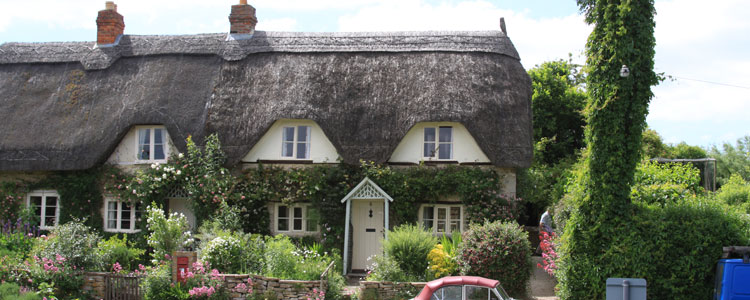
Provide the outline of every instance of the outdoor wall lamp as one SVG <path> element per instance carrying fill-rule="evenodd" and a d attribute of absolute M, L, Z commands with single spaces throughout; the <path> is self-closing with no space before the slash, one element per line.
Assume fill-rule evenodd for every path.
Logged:
<path fill-rule="evenodd" d="M 620 70 L 620 77 L 624 78 L 629 76 L 630 75 L 630 71 L 628 67 L 626 65 L 622 65 L 621 69 Z"/>

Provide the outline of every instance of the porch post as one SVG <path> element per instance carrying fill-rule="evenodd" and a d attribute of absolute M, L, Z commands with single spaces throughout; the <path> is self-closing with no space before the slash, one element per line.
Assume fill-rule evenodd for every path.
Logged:
<path fill-rule="evenodd" d="M 346 199 L 346 205 L 345 228 L 344 246 L 343 250 L 344 252 L 343 267 L 343 275 L 347 274 L 348 267 L 349 243 L 349 229 L 351 205 L 351 199 Z"/>
<path fill-rule="evenodd" d="M 388 199 L 383 199 L 385 204 L 385 216 L 384 224 L 385 226 L 384 237 L 387 241 L 387 236 L 389 228 L 389 203 Z"/>

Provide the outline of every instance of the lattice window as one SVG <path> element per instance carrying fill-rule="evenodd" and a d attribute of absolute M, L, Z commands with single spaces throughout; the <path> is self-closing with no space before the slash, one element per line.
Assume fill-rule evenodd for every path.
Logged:
<path fill-rule="evenodd" d="M 167 197 L 168 198 L 185 199 L 189 198 L 189 194 L 183 187 L 178 185 L 179 186 L 175 186 L 168 192 Z"/>

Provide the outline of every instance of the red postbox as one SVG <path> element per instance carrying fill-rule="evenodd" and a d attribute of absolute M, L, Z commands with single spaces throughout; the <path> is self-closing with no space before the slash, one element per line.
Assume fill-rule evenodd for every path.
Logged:
<path fill-rule="evenodd" d="M 177 281 L 183 283 L 185 283 L 187 278 L 186 277 L 187 274 L 190 266 L 188 257 L 177 257 L 177 262 L 176 266 L 177 270 Z"/>

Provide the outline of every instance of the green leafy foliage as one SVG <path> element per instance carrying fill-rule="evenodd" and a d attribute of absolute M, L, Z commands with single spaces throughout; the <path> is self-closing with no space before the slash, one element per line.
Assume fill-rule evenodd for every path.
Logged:
<path fill-rule="evenodd" d="M 526 284 L 530 277 L 532 268 L 531 255 L 531 246 L 526 233 L 521 226 L 514 222 L 505 222 L 495 221 L 482 224 L 471 224 L 469 230 L 464 233 L 462 246 L 460 246 L 458 263 L 462 273 L 466 275 L 474 275 L 499 280 L 503 286 L 511 295 L 519 296 L 526 295 Z"/>
<path fill-rule="evenodd" d="M 740 176 L 745 180 L 750 180 L 750 135 L 747 135 L 737 140 L 736 145 L 733 145 L 729 143 L 723 143 L 721 150 L 714 145 L 709 152 L 709 156 L 716 159 L 717 163 L 717 181 L 719 185 L 726 184 L 734 173 Z"/>
<path fill-rule="evenodd" d="M 742 208 L 746 213 L 750 213 L 750 184 L 737 174 L 736 174 L 731 176 L 729 180 L 726 182 L 716 194 L 716 198 L 724 203 Z"/>
<path fill-rule="evenodd" d="M 641 158 L 642 137 L 649 103 L 652 97 L 651 86 L 657 84 L 659 79 L 654 72 L 654 20 L 655 10 L 653 0 L 611 1 L 578 0 L 579 7 L 584 12 L 587 23 L 595 25 L 586 45 L 587 61 L 587 77 L 586 84 L 589 95 L 586 134 L 588 156 L 584 166 L 588 176 L 583 183 L 586 191 L 583 198 L 575 200 L 575 208 L 566 225 L 559 253 L 561 261 L 559 265 L 560 295 L 562 299 L 602 299 L 606 278 L 629 273 L 624 271 L 629 266 L 607 254 L 612 251 L 622 251 L 613 246 L 624 238 L 622 228 L 627 228 L 634 210 L 629 197 L 636 167 Z M 624 64 L 629 70 L 630 76 L 620 77 L 620 71 Z M 599 271 L 582 276 L 582 272 L 589 269 Z"/>
<path fill-rule="evenodd" d="M 581 88 L 581 78 L 577 74 L 576 66 L 569 61 L 560 60 L 543 63 L 528 71 L 532 81 L 532 119 L 534 126 L 534 140 L 538 145 L 534 160 L 548 164 L 554 164 L 560 160 L 571 157 L 584 146 L 584 134 L 585 118 L 583 113 L 586 101 L 586 95 Z"/>
<path fill-rule="evenodd" d="M 384 255 L 394 259 L 407 277 L 420 278 L 424 278 L 428 266 L 427 257 L 429 253 L 437 243 L 437 238 L 433 236 L 431 232 L 426 231 L 423 227 L 416 225 L 405 224 L 399 226 L 388 232 L 388 238 L 382 241 Z"/>
<path fill-rule="evenodd" d="M 523 207 L 517 211 L 522 214 L 518 217 L 519 223 L 534 226 L 538 225 L 539 218 L 545 209 L 558 203 L 565 194 L 565 190 L 572 175 L 571 175 L 574 165 L 574 159 L 563 160 L 553 165 L 539 164 L 534 164 L 531 168 L 520 170 L 517 176 L 517 185 L 520 202 Z"/>
<path fill-rule="evenodd" d="M 368 268 L 367 281 L 381 281 L 404 282 L 408 282 L 419 281 L 419 277 L 405 272 L 401 268 L 398 261 L 396 261 L 393 257 L 386 255 L 377 255 L 371 258 L 372 263 Z"/>
<path fill-rule="evenodd" d="M 5 283 L 0 284 L 0 299 L 7 300 L 41 300 L 42 296 L 39 295 L 34 292 L 30 291 L 24 291 L 21 287 L 14 283 L 5 282 Z"/>
<path fill-rule="evenodd" d="M 149 234 L 148 241 L 148 245 L 153 248 L 152 257 L 154 262 L 165 260 L 169 260 L 168 257 L 171 256 L 173 251 L 181 250 L 188 244 L 192 242 L 192 238 L 188 230 L 189 226 L 184 215 L 177 213 L 172 213 L 167 217 L 162 208 L 153 203 L 147 209 L 147 221 Z"/>
<path fill-rule="evenodd" d="M 54 260 L 60 255 L 66 259 L 66 265 L 80 269 L 96 270 L 101 268 L 101 262 L 95 250 L 101 237 L 94 230 L 87 226 L 80 220 L 72 220 L 72 221 L 54 228 L 48 237 L 37 239 L 32 252 L 34 256 Z"/>
<path fill-rule="evenodd" d="M 128 243 L 128 235 L 123 234 L 121 238 L 116 235 L 110 236 L 108 239 L 99 241 L 96 251 L 105 269 L 117 263 L 125 270 L 130 271 L 135 270 L 141 260 L 141 256 L 145 253 L 144 249 L 137 248 L 133 243 Z"/>
<path fill-rule="evenodd" d="M 631 197 L 634 202 L 643 202 L 649 204 L 659 204 L 663 205 L 668 202 L 675 202 L 690 196 L 694 196 L 704 191 L 700 184 L 700 171 L 691 164 L 672 163 L 662 164 L 652 161 L 646 161 L 639 164 L 634 177 L 634 183 L 631 189 Z"/>

